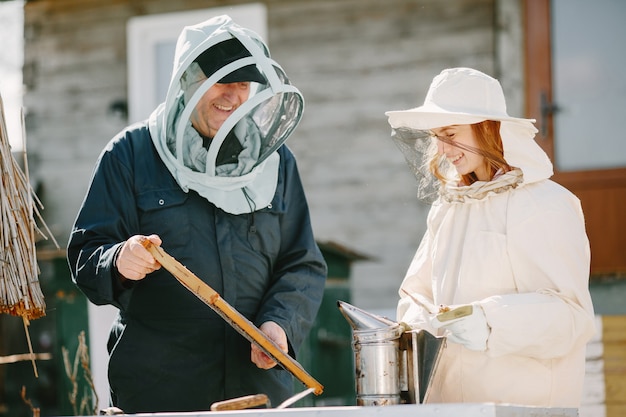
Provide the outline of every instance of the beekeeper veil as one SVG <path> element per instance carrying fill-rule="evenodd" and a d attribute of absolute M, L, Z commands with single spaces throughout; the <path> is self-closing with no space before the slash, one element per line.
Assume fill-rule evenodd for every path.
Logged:
<path fill-rule="evenodd" d="M 392 128 L 392 138 L 402 152 L 419 182 L 418 198 L 431 203 L 442 190 L 439 182 L 435 179 L 427 162 L 436 151 L 436 140 L 431 129 L 452 125 L 473 124 L 488 120 L 499 121 L 503 148 L 503 158 L 517 172 L 521 171 L 522 178 L 517 186 L 522 186 L 549 178 L 553 173 L 553 167 L 547 155 L 533 139 L 537 131 L 534 125 L 534 120 L 509 116 L 507 112 L 505 99 L 500 82 L 488 75 L 471 68 L 452 68 L 444 70 L 433 79 L 422 106 L 406 110 L 389 111 L 385 113 Z M 452 166 L 443 158 L 439 158 L 439 170 L 449 176 L 457 176 Z M 465 149 L 473 152 L 480 153 L 480 149 Z M 451 146 L 462 146 L 451 141 Z"/>
<path fill-rule="evenodd" d="M 234 23 L 229 16 L 215 17 L 197 25 L 184 28 L 177 42 L 173 72 L 165 102 L 158 106 L 149 119 L 149 127 L 153 142 L 161 158 L 180 186 L 186 192 L 193 190 L 225 211 L 234 214 L 249 213 L 270 205 L 276 189 L 280 157 L 276 151 L 287 139 L 301 119 L 304 103 L 301 93 L 291 85 L 284 71 L 270 56 L 269 50 L 259 35 Z M 202 136 L 191 124 L 190 118 L 196 106 L 213 85 L 250 81 L 249 98 L 236 107 L 211 138 Z"/>

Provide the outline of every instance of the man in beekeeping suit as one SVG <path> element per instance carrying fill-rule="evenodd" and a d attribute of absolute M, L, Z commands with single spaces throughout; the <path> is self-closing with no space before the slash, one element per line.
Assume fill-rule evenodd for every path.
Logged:
<path fill-rule="evenodd" d="M 165 102 L 156 109 L 147 121 L 129 126 L 109 143 L 99 157 L 88 191 L 73 228 L 68 246 L 68 257 L 73 280 L 95 305 L 110 304 L 120 309 L 109 338 L 109 377 L 112 404 L 127 413 L 207 410 L 216 401 L 260 393 L 267 394 L 274 405 L 292 395 L 293 377 L 236 331 L 172 277 L 139 242 L 147 237 L 201 278 L 291 356 L 295 356 L 313 321 L 320 306 L 327 268 L 313 236 L 308 207 L 293 154 L 283 144 L 298 124 L 303 111 L 303 98 L 271 56 L 260 36 L 234 23 L 228 16 L 219 16 L 183 30 L 177 44 L 172 77 Z"/>

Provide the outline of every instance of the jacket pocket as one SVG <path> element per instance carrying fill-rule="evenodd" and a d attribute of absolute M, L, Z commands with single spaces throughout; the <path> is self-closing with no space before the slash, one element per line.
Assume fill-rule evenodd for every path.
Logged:
<path fill-rule="evenodd" d="M 280 207 L 269 206 L 250 214 L 252 227 L 247 230 L 248 242 L 255 251 L 260 252 L 272 259 L 276 257 L 279 251 L 281 242 L 281 217 L 284 211 Z"/>
<path fill-rule="evenodd" d="M 166 246 L 171 246 L 175 244 L 181 244 L 188 240 L 190 232 L 190 225 L 189 210 L 186 204 L 189 195 L 180 189 L 169 188 L 171 189 L 150 190 L 140 193 L 137 197 L 137 205 L 139 209 L 139 217 L 141 232 L 146 235 L 153 234 L 158 234 L 161 238 Z"/>
<path fill-rule="evenodd" d="M 180 189 L 171 188 L 171 189 L 152 190 L 143 192 L 137 195 L 137 203 L 140 210 L 147 212 L 158 210 L 165 209 L 182 205 L 188 199 L 188 194 Z"/>

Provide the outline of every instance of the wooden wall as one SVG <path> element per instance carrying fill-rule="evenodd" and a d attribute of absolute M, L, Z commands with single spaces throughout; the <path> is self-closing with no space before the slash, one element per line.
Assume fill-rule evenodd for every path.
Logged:
<path fill-rule="evenodd" d="M 303 121 L 288 143 L 297 156 L 308 197 L 318 240 L 334 241 L 372 257 L 371 261 L 356 263 L 351 279 L 355 303 L 364 309 L 395 307 L 397 290 L 425 228 L 426 207 L 415 200 L 415 180 L 391 139 L 384 111 L 419 106 L 434 75 L 447 66 L 471 66 L 500 77 L 510 99 L 509 111 L 520 116 L 522 75 L 519 0 L 270 0 L 262 2 L 267 6 L 269 44 L 274 58 L 284 67 L 294 84 L 305 94 L 306 106 Z M 25 4 L 25 71 L 28 147 L 32 175 L 39 183 L 39 195 L 45 203 L 44 215 L 58 240 L 64 245 L 86 189 L 97 156 L 108 140 L 128 122 L 110 109 L 117 103 L 126 101 L 126 22 L 133 16 L 234 5 L 242 1 L 188 0 L 183 1 L 155 0 L 33 0 Z"/>

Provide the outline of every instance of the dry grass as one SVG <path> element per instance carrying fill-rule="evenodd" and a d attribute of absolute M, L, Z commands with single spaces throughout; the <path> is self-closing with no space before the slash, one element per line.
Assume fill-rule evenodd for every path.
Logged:
<path fill-rule="evenodd" d="M 6 124 L 3 102 L 0 95 L 0 171 L 1 175 L 0 216 L 0 312 L 22 317 L 29 347 L 30 355 L 36 377 L 37 373 L 34 356 L 27 327 L 30 321 L 45 315 L 45 299 L 38 280 L 39 270 L 36 258 L 36 241 L 40 238 L 48 239 L 41 231 L 35 220 L 36 215 L 58 248 L 58 246 L 41 217 L 40 211 L 43 207 L 37 198 L 29 181 L 26 154 L 24 150 L 24 170 L 22 170 L 12 154 Z M 26 151 L 25 134 L 21 135 L 25 151 Z M 22 116 L 22 131 L 25 130 Z"/>

